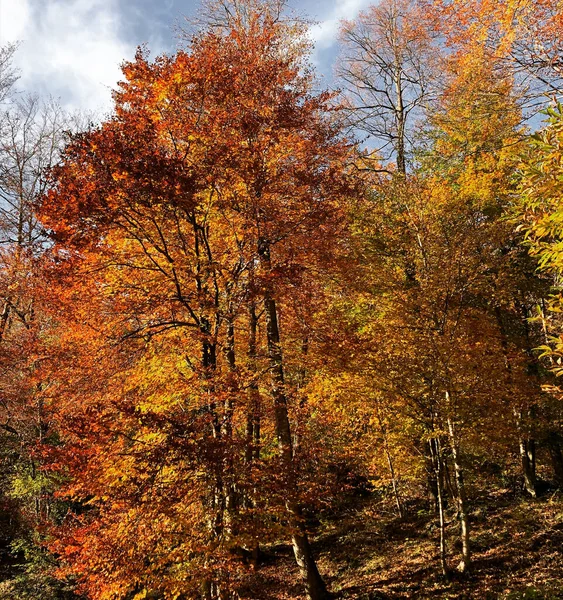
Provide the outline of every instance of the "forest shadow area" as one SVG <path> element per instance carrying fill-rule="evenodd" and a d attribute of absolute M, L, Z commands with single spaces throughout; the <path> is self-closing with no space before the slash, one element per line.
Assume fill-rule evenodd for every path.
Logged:
<path fill-rule="evenodd" d="M 471 573 L 462 575 L 455 570 L 460 549 L 457 542 L 457 521 L 450 519 L 447 531 L 448 561 L 452 570 L 451 581 L 446 581 L 441 572 L 439 558 L 439 533 L 436 517 L 421 504 L 413 507 L 404 518 L 391 515 L 386 504 L 373 496 L 352 502 L 337 515 L 333 515 L 321 523 L 313 544 L 320 567 L 335 598 L 361 600 L 422 599 L 545 600 L 563 598 L 563 495 L 559 492 L 549 492 L 537 499 L 529 499 L 511 490 L 505 489 L 481 497 L 473 503 L 471 512 L 472 540 L 474 556 Z M 247 589 L 241 591 L 240 597 L 249 600 L 283 600 L 304 598 L 295 561 L 289 544 L 264 548 L 261 564 Z"/>

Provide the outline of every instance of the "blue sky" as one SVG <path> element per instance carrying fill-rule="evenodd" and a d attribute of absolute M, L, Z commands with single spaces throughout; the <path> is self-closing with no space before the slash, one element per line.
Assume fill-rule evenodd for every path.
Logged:
<path fill-rule="evenodd" d="M 21 73 L 18 88 L 56 97 L 67 109 L 82 109 L 100 112 L 109 111 L 111 90 L 120 77 L 119 65 L 123 60 L 132 58 L 138 45 L 146 43 L 153 54 L 172 51 L 176 44 L 173 32 L 174 25 L 182 21 L 184 16 L 194 16 L 200 2 L 192 0 L 0 0 L 0 44 L 15 41 L 22 42 L 15 59 Z M 317 21 L 311 33 L 316 45 L 313 59 L 320 73 L 330 79 L 334 57 L 338 24 L 341 18 L 354 18 L 360 10 L 369 5 L 373 0 L 289 0 L 289 6 Z"/>

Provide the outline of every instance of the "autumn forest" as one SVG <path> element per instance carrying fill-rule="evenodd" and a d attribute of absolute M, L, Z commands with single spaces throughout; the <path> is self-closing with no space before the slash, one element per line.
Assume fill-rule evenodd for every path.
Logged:
<path fill-rule="evenodd" d="M 21 92 L 14 62 L 18 45 L 0 47 L 0 599 L 9 600 L 477 599 L 540 600 L 563 598 L 563 163 L 563 6 L 559 0 L 380 0 L 340 26 L 338 55 L 330 83 L 318 76 L 312 59 L 311 22 L 280 0 L 213 0 L 177 30 L 178 51 L 154 57 L 144 45 L 123 68 L 110 113 L 103 117 L 67 113 L 56 101 Z"/>

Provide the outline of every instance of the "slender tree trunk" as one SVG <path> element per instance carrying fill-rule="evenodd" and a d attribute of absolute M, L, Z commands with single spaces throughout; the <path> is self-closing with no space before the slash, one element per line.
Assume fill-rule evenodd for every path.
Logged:
<path fill-rule="evenodd" d="M 252 378 L 249 385 L 247 413 L 246 416 L 246 437 L 245 460 L 248 465 L 255 460 L 259 460 L 260 456 L 260 398 L 258 384 L 256 377 L 257 369 L 257 333 L 258 319 L 256 313 L 256 307 L 253 300 L 249 307 L 249 328 L 248 351 L 248 363 Z"/>
<path fill-rule="evenodd" d="M 469 571 L 471 563 L 470 526 L 467 505 L 467 500 L 463 472 L 460 462 L 460 457 L 459 442 L 452 418 L 448 417 L 447 422 L 456 479 L 457 489 L 457 494 L 458 516 L 460 524 L 460 536 L 462 544 L 462 559 L 458 566 L 458 570 L 463 573 Z M 446 392 L 448 404 L 450 395 Z"/>
<path fill-rule="evenodd" d="M 202 364 L 203 376 L 206 381 L 207 393 L 209 394 L 208 409 L 212 419 L 212 426 L 213 436 L 218 439 L 222 437 L 221 425 L 217 413 L 217 408 L 214 396 L 214 389 L 213 378 L 217 363 L 216 344 L 211 338 L 211 326 L 209 320 L 205 317 L 201 317 L 200 330 L 203 336 L 202 349 Z M 211 501 L 212 507 L 209 524 L 212 538 L 217 540 L 222 537 L 224 529 L 225 500 L 223 474 L 222 465 L 217 467 L 214 479 Z M 204 577 L 201 584 L 201 592 L 203 600 L 215 600 L 215 584 L 210 569 L 209 558 L 206 558 L 205 567 L 209 574 Z"/>
<path fill-rule="evenodd" d="M 438 515 L 438 492 L 437 477 L 431 445 L 428 445 L 429 452 L 424 452 L 427 476 L 427 486 L 429 505 L 429 509 L 436 515 Z"/>
<path fill-rule="evenodd" d="M 535 467 L 535 459 L 534 461 L 535 452 L 533 449 L 533 440 L 530 440 L 520 437 L 519 442 L 519 447 L 523 478 L 524 488 L 528 494 L 534 498 L 537 498 Z"/>
<path fill-rule="evenodd" d="M 260 400 L 257 380 L 254 376 L 249 386 L 249 404 L 247 410 L 246 433 L 246 462 L 250 463 L 254 460 L 259 460 L 260 456 Z M 258 321 L 254 299 L 249 306 L 249 327 L 248 356 L 249 368 L 253 376 L 257 371 L 257 337 Z"/>
<path fill-rule="evenodd" d="M 216 345 L 208 339 L 204 339 L 202 346 L 202 362 L 205 379 L 209 381 L 208 386 L 208 392 L 210 396 L 208 408 L 212 418 L 213 436 L 218 439 L 222 438 L 221 424 L 217 414 L 217 407 L 214 398 L 214 389 L 212 381 L 211 381 L 216 368 Z M 222 535 L 224 524 L 225 498 L 222 468 L 217 468 L 213 503 L 214 513 L 214 534 L 218 539 Z M 203 326 L 202 331 L 205 335 L 209 336 L 209 324 L 207 320 L 203 319 Z"/>
<path fill-rule="evenodd" d="M 523 410 L 521 409 L 515 412 L 516 419 L 519 436 L 519 449 L 524 488 L 528 494 L 534 498 L 537 497 L 535 468 L 535 442 L 526 436 L 525 427 L 523 423 Z"/>
<path fill-rule="evenodd" d="M 523 408 L 513 408 L 518 433 L 519 451 L 524 487 L 527 492 L 534 498 L 537 496 L 536 488 L 535 465 L 535 448 L 531 453 L 529 445 L 530 440 L 528 440 L 523 423 Z M 500 307 L 496 306 L 495 309 L 496 318 L 500 333 L 501 345 L 505 361 L 507 376 L 507 381 L 509 385 L 513 385 L 512 366 L 510 360 L 508 345 L 508 338 L 504 324 Z"/>
<path fill-rule="evenodd" d="M 260 459 L 260 396 L 256 377 L 257 367 L 257 332 L 258 320 L 254 300 L 252 300 L 249 307 L 248 363 L 252 379 L 249 387 L 246 420 L 245 461 L 248 466 Z M 256 570 L 260 559 L 260 547 L 258 541 L 253 540 L 250 548 L 244 548 L 245 554 L 252 568 Z M 245 508 L 253 508 L 254 502 L 247 492 L 242 498 Z M 256 498 L 256 488 L 253 494 Z"/>
<path fill-rule="evenodd" d="M 531 438 L 527 440 L 527 454 L 533 476 L 537 488 L 537 483 L 536 460 L 536 443 L 535 439 Z"/>
<path fill-rule="evenodd" d="M 399 518 L 403 518 L 404 514 L 400 497 L 398 489 L 398 484 L 394 468 L 392 457 L 387 447 L 385 450 L 386 454 L 391 477 L 392 485 L 393 492 L 397 508 Z"/>
<path fill-rule="evenodd" d="M 294 554 L 301 574 L 304 580 L 307 594 L 309 600 L 326 600 L 329 596 L 324 582 L 319 573 L 313 554 L 305 527 L 302 513 L 298 503 L 290 497 L 296 486 L 293 458 L 292 439 L 285 388 L 283 360 L 280 342 L 280 334 L 276 302 L 267 288 L 264 293 L 264 309 L 266 320 L 268 352 L 272 384 L 271 390 L 274 403 L 275 422 L 281 463 L 289 497 L 286 503 L 292 535 L 292 542 Z M 262 265 L 267 272 L 271 269 L 269 244 L 262 241 L 259 247 L 259 252 Z"/>
<path fill-rule="evenodd" d="M 425 459 L 427 478 L 427 487 L 429 504 L 429 508 L 437 517 L 439 514 L 438 489 L 438 472 L 434 450 L 431 444 L 424 444 L 423 450 Z M 444 491 L 444 459 L 442 456 L 442 466 L 439 471 L 442 477 L 441 483 L 442 495 L 442 502 L 444 510 L 447 508 L 447 500 Z"/>
<path fill-rule="evenodd" d="M 246 421 L 246 426 L 245 437 L 246 441 L 245 454 L 245 460 L 247 464 L 253 463 L 255 451 L 254 445 L 255 443 L 255 425 L 254 406 L 252 390 L 250 390 L 250 402 L 247 410 Z"/>
<path fill-rule="evenodd" d="M 432 438 L 429 443 L 436 479 L 436 488 L 438 512 L 439 522 L 440 540 L 439 544 L 440 562 L 443 575 L 446 580 L 450 580 L 450 571 L 447 562 L 447 552 L 445 534 L 445 519 L 444 506 L 443 483 L 443 462 L 440 442 L 438 438 Z"/>
<path fill-rule="evenodd" d="M 229 379 L 224 409 L 224 419 L 223 450 L 224 454 L 223 463 L 223 475 L 225 502 L 225 528 L 227 533 L 231 537 L 237 533 L 233 531 L 233 523 L 235 519 L 237 507 L 237 501 L 234 480 L 234 462 L 232 441 L 234 398 L 237 391 L 236 376 L 236 364 L 235 343 L 234 322 L 231 314 L 227 321 L 227 344 L 225 353 L 229 370 Z"/>
<path fill-rule="evenodd" d="M 383 439 L 383 445 L 387 460 L 391 477 L 393 492 L 399 517 L 402 518 L 404 514 L 401 500 L 398 488 L 398 482 L 395 471 L 393 459 L 390 451 L 388 442 L 387 429 L 384 422 L 382 420 L 378 410 L 377 416 Z"/>
<path fill-rule="evenodd" d="M 211 580 L 206 578 L 201 584 L 201 588 L 202 600 L 213 600 L 212 593 L 212 585 Z"/>
<path fill-rule="evenodd" d="M 527 411 L 527 418 L 525 424 L 520 413 L 520 428 L 521 434 L 520 447 L 521 459 L 526 455 L 526 459 L 523 463 L 524 479 L 524 484 L 527 491 L 533 498 L 537 497 L 536 460 L 536 443 L 532 431 L 532 426 L 536 419 L 536 406 L 532 402 Z M 522 303 L 521 307 L 525 331 L 526 345 L 526 351 L 529 358 L 528 372 L 535 374 L 539 378 L 539 362 L 537 357 L 534 352 L 534 343 L 532 339 L 529 322 L 530 314 L 528 307 Z"/>
<path fill-rule="evenodd" d="M 447 457 L 443 457 L 444 486 L 447 492 L 451 498 L 456 498 L 458 493 L 457 490 L 457 485 L 455 488 L 452 482 L 449 465 Z"/>
<path fill-rule="evenodd" d="M 4 306 L 1 314 L 0 315 L 0 342 L 3 340 L 10 313 L 10 299 L 8 298 L 4 301 Z"/>
<path fill-rule="evenodd" d="M 395 47 L 395 62 L 393 76 L 394 81 L 396 98 L 395 111 L 395 118 L 397 131 L 396 154 L 397 169 L 398 173 L 404 176 L 406 175 L 406 153 L 405 149 L 406 125 L 406 116 L 403 95 L 403 69 L 402 58 L 399 53 L 399 49 Z M 394 37 L 398 37 L 398 33 L 396 29 L 396 24 L 394 21 L 392 33 Z"/>
<path fill-rule="evenodd" d="M 213 497 L 213 525 L 214 537 L 218 539 L 222 536 L 225 522 L 225 483 L 223 477 L 223 465 L 218 464 L 216 468 Z M 217 409 L 214 399 L 209 401 L 208 407 L 212 420 L 213 434 L 216 439 L 222 439 L 221 425 L 217 413 Z M 209 391 L 212 397 L 213 391 L 211 388 Z"/>

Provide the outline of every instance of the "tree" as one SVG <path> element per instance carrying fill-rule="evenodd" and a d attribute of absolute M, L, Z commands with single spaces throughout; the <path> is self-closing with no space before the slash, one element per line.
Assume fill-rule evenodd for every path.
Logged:
<path fill-rule="evenodd" d="M 44 170 L 55 162 L 64 137 L 63 130 L 71 126 L 70 119 L 55 102 L 43 102 L 34 96 L 12 94 L 16 74 L 9 63 L 16 46 L 8 46 L 0 51 L 2 110 L 0 130 L 0 353 L 2 360 L 0 375 L 0 450 L 2 467 L 0 471 L 0 495 L 2 503 L 2 519 L 11 526 L 3 528 L 2 543 L 15 556 L 23 554 L 26 558 L 23 573 L 15 570 L 10 586 L 13 597 L 28 598 L 32 588 L 36 593 L 55 597 L 61 590 L 60 584 L 46 570 L 53 562 L 42 546 L 45 536 L 39 527 L 58 518 L 61 505 L 53 498 L 57 480 L 43 471 L 39 447 L 52 442 L 52 433 L 44 404 L 44 392 L 49 382 L 42 377 L 42 367 L 49 327 L 44 306 L 49 296 L 42 277 L 42 262 L 46 239 L 33 212 L 33 203 L 48 189 Z"/>
<path fill-rule="evenodd" d="M 559 332 L 559 322 L 557 314 L 561 309 L 560 279 L 562 262 L 560 243 L 562 235 L 562 219 L 560 203 L 561 187 L 561 149 L 563 145 L 563 107 L 558 104 L 546 109 L 547 122 L 543 129 L 530 137 L 522 158 L 519 189 L 520 199 L 517 209 L 519 215 L 520 227 L 525 231 L 525 242 L 531 255 L 537 258 L 539 270 L 547 274 L 552 284 L 552 292 L 548 304 L 549 309 L 554 313 L 550 320 L 548 343 L 543 345 L 544 356 L 551 358 L 555 374 L 559 374 L 559 358 L 563 345 Z M 545 325 L 546 314 L 541 313 Z"/>
<path fill-rule="evenodd" d="M 546 94 L 560 96 L 562 87 L 562 63 L 560 53 L 563 11 L 558 0 L 539 0 L 487 2 L 449 0 L 427 1 L 423 0 L 422 4 L 436 19 L 437 28 L 445 37 L 446 42 L 454 52 L 461 54 L 470 51 L 472 47 L 479 46 L 486 52 L 491 63 L 502 72 L 509 70 L 513 75 L 522 93 L 521 102 L 534 113 L 543 103 L 539 99 Z"/>
<path fill-rule="evenodd" d="M 17 49 L 17 44 L 11 43 L 0 47 L 0 104 L 6 101 L 12 92 L 13 91 L 13 87 L 18 78 L 17 70 L 13 67 L 12 63 L 13 57 Z"/>
<path fill-rule="evenodd" d="M 374 413 L 381 415 L 381 403 L 405 425 L 400 446 L 416 448 L 421 456 L 414 458 L 410 473 L 426 472 L 440 523 L 440 555 L 443 574 L 448 577 L 446 504 L 449 496 L 455 504 L 462 552 L 459 571 L 470 570 L 472 561 L 470 511 L 471 493 L 466 481 L 472 458 L 483 454 L 482 439 L 496 436 L 502 428 L 505 453 L 526 439 L 528 448 L 533 444 L 529 430 L 530 412 L 540 399 L 540 378 L 529 376 L 533 359 L 529 353 L 538 330 L 530 332 L 523 315 L 541 295 L 542 283 L 533 276 L 533 266 L 522 253 L 518 239 L 506 217 L 512 202 L 511 174 L 517 161 L 521 118 L 510 75 L 500 77 L 479 47 L 469 54 L 449 58 L 450 72 L 429 116 L 427 139 L 417 155 L 419 166 L 405 177 L 388 176 L 372 177 L 369 200 L 355 216 L 358 246 L 356 260 L 363 275 L 349 285 L 354 294 L 348 308 L 363 340 L 364 360 L 355 367 L 362 386 L 370 387 Z"/>
<path fill-rule="evenodd" d="M 302 494 L 289 415 L 292 393 L 282 339 L 280 309 L 282 293 L 296 303 L 331 250 L 343 225 L 346 201 L 354 189 L 345 168 L 351 149 L 330 116 L 330 94 L 313 95 L 311 77 L 304 67 L 301 32 L 280 19 L 278 11 L 261 5 L 240 15 L 236 10 L 225 29 L 210 28 L 194 38 L 188 50 L 150 63 L 142 53 L 124 67 L 125 80 L 115 95 L 115 116 L 97 129 L 73 138 L 53 176 L 53 189 L 42 201 L 39 214 L 56 241 L 60 298 L 65 313 L 55 315 L 63 324 L 57 343 L 69 354 L 55 366 L 57 422 L 66 441 L 58 463 L 72 474 L 65 495 L 92 506 L 56 547 L 68 560 L 70 571 L 81 575 L 84 590 L 94 598 L 127 590 L 192 594 L 201 583 L 204 598 L 228 595 L 238 570 L 231 551 L 259 540 L 261 511 L 273 511 L 285 521 L 309 598 L 326 598 L 326 589 L 315 564 L 302 512 Z M 241 389 L 271 396 L 269 431 L 275 431 L 278 449 L 270 463 L 250 465 L 246 446 L 249 408 Z M 266 358 L 256 365 L 256 308 L 263 305 Z M 130 562 L 131 553 L 151 555 L 151 568 L 142 560 Z M 246 337 L 249 360 L 238 348 Z M 103 551 L 113 537 L 115 552 Z"/>
<path fill-rule="evenodd" d="M 425 110 L 435 92 L 434 72 L 438 61 L 438 48 L 433 42 L 430 29 L 421 27 L 419 9 L 409 0 L 385 0 L 361 13 L 355 21 L 345 21 L 341 28 L 342 51 L 337 71 L 350 103 L 350 122 L 354 128 L 367 134 L 379 153 L 386 158 L 395 157 L 397 173 L 405 174 L 412 147 L 416 121 Z"/>

